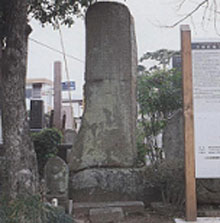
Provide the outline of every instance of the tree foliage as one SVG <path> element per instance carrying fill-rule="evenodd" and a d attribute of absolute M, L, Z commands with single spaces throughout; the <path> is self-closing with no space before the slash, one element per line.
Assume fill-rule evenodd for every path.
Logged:
<path fill-rule="evenodd" d="M 170 62 L 171 58 L 175 55 L 179 54 L 179 52 L 172 50 L 163 49 L 159 49 L 159 50 L 152 52 L 148 52 L 143 55 L 140 60 L 140 62 L 143 62 L 145 60 L 153 60 L 157 62 L 159 64 L 153 67 L 153 68 L 157 68 L 158 65 L 162 65 L 162 68 L 165 69 L 166 69 Z"/>
<path fill-rule="evenodd" d="M 58 23 L 70 26 L 74 23 L 74 16 L 78 16 L 82 15 L 85 10 L 86 10 L 88 6 L 96 2 L 98 0 L 27 0 L 28 2 L 27 17 L 27 21 L 33 18 L 39 21 L 43 26 L 47 24 L 51 24 L 56 28 L 58 25 Z M 13 6 L 6 0 L 0 0 L 0 35 L 2 42 L 7 36 L 7 26 L 5 17 L 9 12 L 9 15 Z"/>
<path fill-rule="evenodd" d="M 162 133 L 167 121 L 168 117 L 176 110 L 181 107 L 182 103 L 181 76 L 181 72 L 173 69 L 162 69 L 158 67 L 152 70 L 144 70 L 142 65 L 141 75 L 138 76 L 138 98 L 139 108 L 138 131 L 138 147 L 140 155 L 143 161 L 146 152 L 151 160 L 149 161 L 154 162 L 162 158 L 162 149 L 158 142 L 158 135 Z"/>
<path fill-rule="evenodd" d="M 30 196 L 26 197 L 22 196 L 18 196 L 15 200 L 11 201 L 6 197 L 1 198 L 0 201 L 0 222 L 3 223 L 35 223 L 39 222 L 46 223 L 73 223 L 75 222 L 71 216 L 65 213 L 65 212 L 62 208 L 58 207 L 54 207 L 52 206 L 48 203 L 43 202 L 41 197 L 38 195 L 33 195 L 35 196 Z"/>
<path fill-rule="evenodd" d="M 40 176 L 43 177 L 43 173 L 44 167 L 49 158 L 53 157 L 57 154 L 58 150 L 58 146 L 61 142 L 62 138 L 62 133 L 58 130 L 54 128 L 51 129 L 49 128 L 36 133 L 33 133 L 32 135 L 32 139 L 34 143 L 34 145 L 35 151 L 37 155 L 38 167 Z"/>
<path fill-rule="evenodd" d="M 74 20 L 73 19 L 73 15 L 80 15 L 84 9 L 88 7 L 90 5 L 96 1 L 94 0 L 53 0 L 55 1 L 47 0 L 28 0 L 29 5 L 28 10 L 28 14 L 30 14 L 32 18 L 33 17 L 38 20 L 43 24 L 48 23 L 52 24 L 55 26 L 57 25 L 57 21 L 61 21 L 62 24 L 69 25 L 69 26 L 73 24 Z"/>

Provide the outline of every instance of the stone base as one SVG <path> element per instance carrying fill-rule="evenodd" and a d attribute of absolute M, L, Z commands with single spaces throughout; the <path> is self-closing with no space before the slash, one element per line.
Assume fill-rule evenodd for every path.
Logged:
<path fill-rule="evenodd" d="M 182 219 L 175 219 L 175 222 L 178 223 L 220 223 L 220 218 L 202 218 L 198 217 L 197 220 L 198 221 L 186 221 Z"/>
<path fill-rule="evenodd" d="M 144 212 L 144 203 L 140 201 L 129 201 L 121 202 L 117 201 L 115 202 L 106 202 L 82 203 L 74 203 L 73 210 L 74 216 L 77 218 L 90 218 L 88 217 L 92 214 L 90 212 L 93 210 L 97 210 L 103 211 L 101 210 L 107 209 L 111 212 L 112 208 L 121 208 L 124 214 L 124 215 L 135 214 L 143 214 Z M 98 211 L 97 211 L 97 213 L 101 213 Z"/>
<path fill-rule="evenodd" d="M 160 200 L 160 194 L 155 188 L 151 187 L 150 180 L 145 179 L 144 173 L 145 169 L 138 169 L 102 168 L 95 168 L 93 169 L 87 169 L 74 174 L 75 173 L 70 173 L 70 191 L 69 195 L 73 202 L 100 202 L 123 201 L 132 201 L 136 200 L 143 201 L 146 205 L 153 201 L 157 201 Z"/>
<path fill-rule="evenodd" d="M 107 208 L 103 208 L 91 209 L 89 213 L 89 219 L 91 223 L 107 223 L 111 222 L 114 223 L 118 223 L 122 221 L 120 220 L 124 220 L 124 214 L 122 208 L 116 208 L 111 207 Z"/>

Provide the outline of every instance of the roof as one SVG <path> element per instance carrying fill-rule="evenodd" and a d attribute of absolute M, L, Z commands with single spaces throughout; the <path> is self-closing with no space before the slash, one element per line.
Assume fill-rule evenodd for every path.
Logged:
<path fill-rule="evenodd" d="M 49 79 L 43 78 L 36 78 L 34 79 L 28 79 L 26 80 L 26 84 L 35 84 L 39 83 L 46 84 L 53 86 L 53 82 Z"/>

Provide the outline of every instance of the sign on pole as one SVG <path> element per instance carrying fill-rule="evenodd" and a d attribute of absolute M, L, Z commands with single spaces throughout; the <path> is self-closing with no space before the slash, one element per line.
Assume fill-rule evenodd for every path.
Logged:
<path fill-rule="evenodd" d="M 75 81 L 65 81 L 67 82 L 62 82 L 62 91 L 72 90 L 76 90 L 76 88 Z"/>
<path fill-rule="evenodd" d="M 193 99 L 192 76 L 192 64 L 191 41 L 191 33 L 190 29 L 188 25 L 181 25 L 181 45 L 182 63 L 183 85 L 183 104 L 184 126 L 184 136 L 185 158 L 185 176 L 186 210 L 186 221 L 196 221 L 197 217 L 196 191 L 195 172 L 195 164 L 194 141 L 194 130 L 193 107 Z"/>

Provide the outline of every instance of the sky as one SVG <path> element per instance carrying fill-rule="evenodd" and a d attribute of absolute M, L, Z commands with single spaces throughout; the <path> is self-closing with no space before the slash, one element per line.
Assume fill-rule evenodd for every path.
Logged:
<path fill-rule="evenodd" d="M 158 50 L 163 48 L 175 50 L 180 50 L 180 24 L 173 28 L 165 28 L 165 26 L 170 26 L 176 22 L 196 7 L 202 0 L 126 0 L 126 2 L 122 0 L 116 0 L 126 5 L 127 5 L 134 18 L 138 51 L 138 58 L 140 58 L 145 52 Z M 36 21 L 32 20 L 31 23 L 33 30 L 30 36 L 28 58 L 28 67 L 27 78 L 44 78 L 53 79 L 53 63 L 58 60 L 62 62 L 62 73 L 63 81 L 67 80 L 63 55 L 38 44 L 44 44 L 59 51 L 62 51 L 59 32 L 50 26 L 43 27 Z M 75 23 L 71 28 L 61 26 L 61 30 L 64 43 L 65 53 L 72 57 L 66 57 L 68 72 L 71 80 L 76 81 L 76 86 L 75 97 L 82 98 L 82 88 L 84 81 L 85 59 L 85 26 L 83 18 L 76 18 Z M 213 26 L 213 14 L 210 9 L 207 9 L 204 20 L 205 7 L 201 7 L 193 16 L 181 23 L 182 24 L 189 24 L 192 31 L 192 39 L 220 39 L 220 38 Z M 180 2 L 184 2 L 180 10 L 179 8 Z M 217 22 L 219 21 L 217 17 Z"/>

